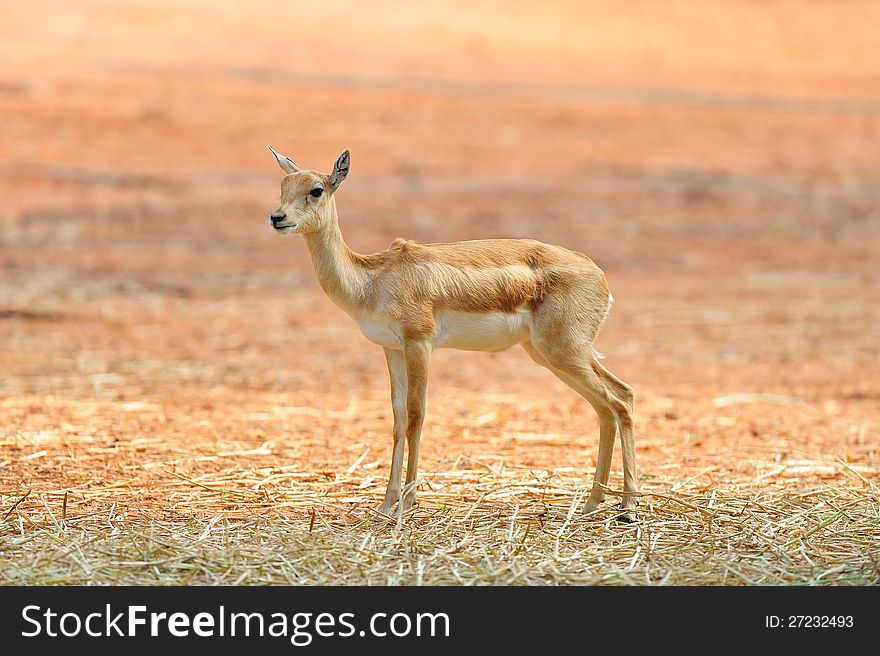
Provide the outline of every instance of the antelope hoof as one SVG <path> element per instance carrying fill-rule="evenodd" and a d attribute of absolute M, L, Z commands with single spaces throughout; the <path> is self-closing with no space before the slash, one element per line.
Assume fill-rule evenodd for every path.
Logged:
<path fill-rule="evenodd" d="M 399 503 L 391 502 L 383 502 L 376 510 L 377 514 L 389 519 L 395 519 L 411 510 L 414 505 L 414 499 L 407 500 L 406 498 Z"/>
<path fill-rule="evenodd" d="M 402 515 L 407 513 L 412 510 L 415 505 L 416 500 L 414 496 L 410 497 L 404 497 L 400 504 L 398 506 L 397 512 Z"/>
<path fill-rule="evenodd" d="M 601 498 L 590 497 L 587 501 L 585 505 L 583 510 L 583 514 L 590 514 L 596 511 L 599 507 L 601 503 Z"/>
<path fill-rule="evenodd" d="M 617 508 L 622 511 L 616 518 L 618 522 L 625 523 L 632 523 L 636 522 L 635 508 L 627 508 L 621 505 Z"/>

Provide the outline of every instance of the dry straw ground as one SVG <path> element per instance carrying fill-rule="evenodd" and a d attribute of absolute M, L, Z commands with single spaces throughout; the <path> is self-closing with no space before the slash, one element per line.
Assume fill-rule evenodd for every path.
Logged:
<path fill-rule="evenodd" d="M 613 584 L 876 584 L 880 579 L 880 506 L 878 469 L 880 301 L 880 148 L 876 4 L 711 3 L 633 3 L 625 15 L 607 2 L 461 8 L 458 2 L 406 9 L 378 3 L 369 26 L 355 7 L 340 6 L 333 39 L 297 17 L 296 6 L 215 1 L 209 22 L 198 3 L 110 3 L 17 3 L 0 27 L 0 583 Z M 431 381 L 418 509 L 400 523 L 374 517 L 388 473 L 391 419 L 384 359 L 319 292 L 302 242 L 271 234 L 264 217 L 274 206 L 280 174 L 263 148 L 268 142 L 313 167 L 328 167 L 343 146 L 352 149 L 353 171 L 338 199 L 343 230 L 354 249 L 375 252 L 400 235 L 423 241 L 528 236 L 586 251 L 606 270 L 617 302 L 597 345 L 609 368 L 637 388 L 638 454 L 644 495 L 638 524 L 616 523 L 612 497 L 596 516 L 584 518 L 577 508 L 591 482 L 597 426 L 588 405 L 517 350 L 498 354 L 436 353 Z M 617 457 L 610 487 L 621 486 Z"/>
<path fill-rule="evenodd" d="M 430 436 L 473 430 L 450 459 L 434 459 L 424 478 L 419 509 L 404 521 L 389 522 L 371 513 L 384 484 L 385 450 L 380 440 L 338 447 L 335 461 L 296 458 L 290 450 L 313 448 L 305 441 L 264 439 L 263 429 L 281 423 L 308 426 L 313 435 L 384 429 L 388 419 L 383 399 L 354 399 L 340 411 L 316 410 L 333 402 L 319 397 L 307 406 L 276 405 L 267 413 L 263 399 L 238 400 L 234 426 L 200 419 L 203 409 L 138 402 L 44 402 L 66 435 L 47 430 L 19 436 L 10 449 L 19 469 L 30 468 L 29 494 L 6 513 L 3 535 L 3 580 L 15 583 L 356 583 L 457 584 L 618 583 L 636 584 L 867 583 L 878 580 L 877 490 L 869 467 L 797 452 L 782 453 L 783 444 L 744 447 L 694 455 L 694 463 L 676 463 L 677 445 L 649 444 L 641 522 L 619 525 L 612 506 L 587 519 L 577 510 L 587 490 L 586 466 L 555 467 L 550 463 L 584 459 L 590 448 L 581 435 L 516 431 L 535 411 L 515 399 L 480 395 L 480 403 L 497 409 L 477 417 L 467 415 L 468 402 L 442 395 L 433 415 L 468 418 L 432 423 Z M 109 433 L 129 417 L 143 427 L 126 437 L 111 437 L 94 418 L 105 418 Z M 510 457 L 500 455 L 511 440 L 519 446 Z M 184 441 L 206 445 L 196 451 Z M 499 412 L 507 429 L 498 431 Z M 153 420 L 165 430 L 150 429 Z"/>

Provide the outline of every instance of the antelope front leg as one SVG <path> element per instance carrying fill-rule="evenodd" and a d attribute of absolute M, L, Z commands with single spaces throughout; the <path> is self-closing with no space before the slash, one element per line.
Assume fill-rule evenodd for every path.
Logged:
<path fill-rule="evenodd" d="M 390 476 L 385 497 L 378 510 L 382 514 L 391 515 L 394 505 L 400 501 L 401 493 L 401 476 L 402 472 L 407 411 L 407 377 L 404 357 L 402 351 L 385 348 L 385 355 L 390 377 L 393 414 L 393 451 Z"/>
<path fill-rule="evenodd" d="M 408 455 L 406 475 L 403 497 L 397 512 L 404 513 L 412 507 L 416 499 L 416 491 L 420 437 L 425 414 L 428 371 L 431 352 L 432 348 L 430 342 L 409 340 L 404 342 L 403 351 L 407 380 L 406 411 L 407 411 L 406 432 Z"/>

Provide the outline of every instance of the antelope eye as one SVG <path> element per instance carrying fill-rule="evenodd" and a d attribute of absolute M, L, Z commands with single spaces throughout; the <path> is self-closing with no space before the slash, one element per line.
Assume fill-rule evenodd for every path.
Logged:
<path fill-rule="evenodd" d="M 323 194 L 324 190 L 322 187 L 316 187 L 309 192 L 309 195 L 315 198 L 319 197 Z"/>

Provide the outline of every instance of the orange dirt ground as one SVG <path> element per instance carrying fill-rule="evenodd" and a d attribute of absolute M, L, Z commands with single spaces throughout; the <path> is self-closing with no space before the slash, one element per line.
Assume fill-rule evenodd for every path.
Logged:
<path fill-rule="evenodd" d="M 381 500 L 389 467 L 391 414 L 384 357 L 320 291 L 302 238 L 273 235 L 265 220 L 277 200 L 280 172 L 265 149 L 267 143 L 312 169 L 328 170 L 343 147 L 352 149 L 352 174 L 337 196 L 342 230 L 354 250 L 374 253 L 399 236 L 423 241 L 526 236 L 584 251 L 605 270 L 617 302 L 596 344 L 608 368 L 636 388 L 638 462 L 648 508 L 685 490 L 722 490 L 744 496 L 832 488 L 877 493 L 880 401 L 880 55 L 875 42 L 880 9 L 876 3 L 628 3 L 624 14 L 617 3 L 453 3 L 441 8 L 409 7 L 333 3 L 339 17 L 292 4 L 212 2 L 130 3 L 16 2 L 0 22 L 0 517 L 16 535 L 29 523 L 107 513 L 167 520 L 262 517 L 356 522 Z M 420 512 L 490 503 L 537 503 L 501 493 L 509 484 L 560 479 L 579 493 L 592 481 L 598 423 L 589 405 L 515 349 L 497 354 L 435 352 L 422 448 Z M 611 485 L 620 489 L 619 454 L 616 450 Z"/>

